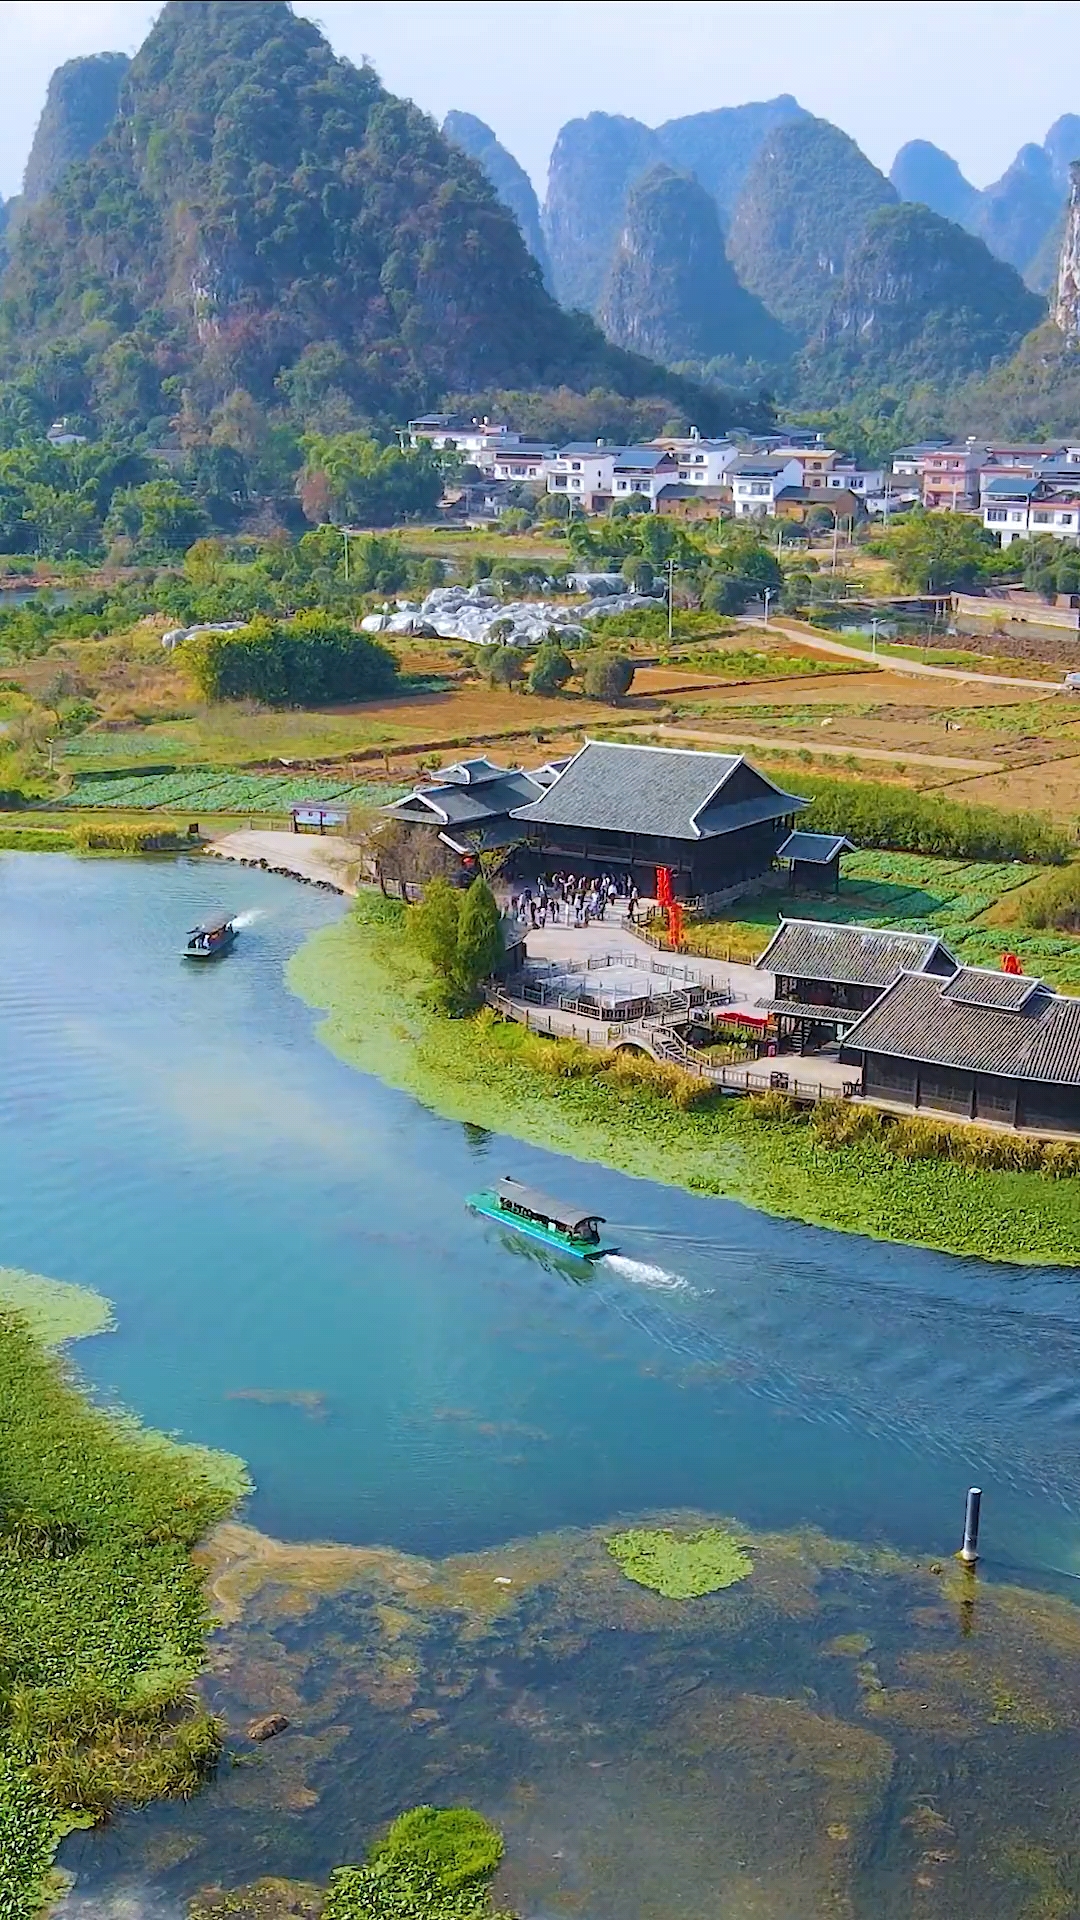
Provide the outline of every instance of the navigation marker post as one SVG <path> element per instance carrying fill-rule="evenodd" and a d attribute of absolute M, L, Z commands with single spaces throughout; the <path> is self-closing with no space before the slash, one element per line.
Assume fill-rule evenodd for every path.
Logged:
<path fill-rule="evenodd" d="M 972 1487 L 967 1492 L 963 1542 L 958 1557 L 965 1566 L 973 1568 L 979 1558 L 977 1553 L 981 1503 L 981 1489 Z"/>

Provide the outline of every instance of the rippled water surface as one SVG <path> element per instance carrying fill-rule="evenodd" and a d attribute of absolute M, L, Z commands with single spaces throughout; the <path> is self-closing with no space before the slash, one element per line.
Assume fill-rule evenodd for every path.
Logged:
<path fill-rule="evenodd" d="M 732 1513 L 753 1530 L 816 1526 L 835 1536 L 945 1556 L 956 1546 L 967 1482 L 984 1486 L 986 1574 L 1071 1589 L 1080 1565 L 1075 1486 L 1080 1403 L 1080 1277 L 1074 1271 L 987 1265 L 815 1230 L 574 1162 L 446 1121 L 334 1059 L 314 1038 L 316 1016 L 287 992 L 282 967 L 303 937 L 343 911 L 341 902 L 275 877 L 190 859 L 137 863 L 0 855 L 0 990 L 3 1000 L 0 1262 L 99 1287 L 116 1305 L 117 1331 L 80 1344 L 77 1361 L 98 1394 L 134 1407 L 148 1422 L 243 1454 L 257 1484 L 246 1518 L 270 1535 L 388 1545 L 435 1559 L 660 1508 Z M 205 1831 L 184 1862 L 149 1869 L 140 1848 L 177 1816 L 159 1811 L 70 1844 L 94 1915 L 141 1861 L 137 1913 L 179 1913 L 178 1899 L 240 1858 L 235 1834 L 219 1858 L 209 1836 L 221 1829 L 216 1787 L 182 1823 Z M 555 1260 L 465 1210 L 464 1197 L 503 1171 L 603 1210 L 620 1253 L 592 1271 Z M 177 957 L 185 928 L 220 905 L 252 915 L 232 956 L 209 966 Z M 321 1872 L 341 1856 L 333 1825 L 299 1810 L 288 1870 Z M 603 1695 L 587 1643 L 559 1673 L 559 1697 Z M 372 1753 L 356 1733 L 349 1764 L 354 1802 Z M 406 1763 L 394 1777 L 402 1793 L 425 1797 L 425 1772 Z M 530 1817 L 544 1831 L 559 1818 L 553 1784 Z M 786 1685 L 797 1686 L 802 1655 L 787 1649 Z"/>

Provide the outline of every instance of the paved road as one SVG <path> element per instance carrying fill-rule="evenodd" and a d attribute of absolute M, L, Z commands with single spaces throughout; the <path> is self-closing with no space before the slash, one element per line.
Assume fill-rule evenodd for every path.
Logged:
<path fill-rule="evenodd" d="M 1061 691 L 1060 683 L 1016 677 L 994 675 L 949 667 L 938 667 L 882 653 L 876 656 L 878 666 L 883 670 L 975 684 L 1033 689 L 1047 695 Z M 832 655 L 865 663 L 876 657 L 868 654 L 865 648 L 854 647 L 823 637 L 818 630 L 781 618 L 772 618 L 770 626 L 783 631 L 803 644 Z M 760 616 L 756 619 L 747 619 L 746 624 L 761 627 Z"/>

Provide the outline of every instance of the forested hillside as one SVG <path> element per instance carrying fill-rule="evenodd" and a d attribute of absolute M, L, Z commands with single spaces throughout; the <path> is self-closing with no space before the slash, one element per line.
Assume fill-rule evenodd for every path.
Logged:
<path fill-rule="evenodd" d="M 447 141 L 418 108 L 387 93 L 372 70 L 336 58 L 316 27 L 278 0 L 170 0 L 128 71 L 114 128 L 85 163 L 70 169 L 21 226 L 0 291 L 0 354 L 5 372 L 47 384 L 49 407 L 88 415 L 98 427 L 159 432 L 178 413 L 203 421 L 240 393 L 259 406 L 284 409 L 294 424 L 400 419 L 448 392 L 483 386 L 605 388 L 629 396 L 660 392 L 720 425 L 725 408 L 641 360 L 608 346 L 590 321 L 564 313 L 547 294 L 516 224 L 475 162 Z"/>

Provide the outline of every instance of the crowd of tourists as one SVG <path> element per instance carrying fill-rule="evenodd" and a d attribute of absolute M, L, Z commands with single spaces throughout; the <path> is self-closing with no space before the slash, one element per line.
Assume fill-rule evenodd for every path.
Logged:
<path fill-rule="evenodd" d="M 631 924 L 636 920 L 639 904 L 638 889 L 629 876 L 603 874 L 594 876 L 552 873 L 512 895 L 511 906 L 517 917 L 535 929 L 553 925 L 582 928 L 596 922 L 603 923 L 610 912 L 614 918 L 621 900 L 625 903 L 626 915 Z"/>

